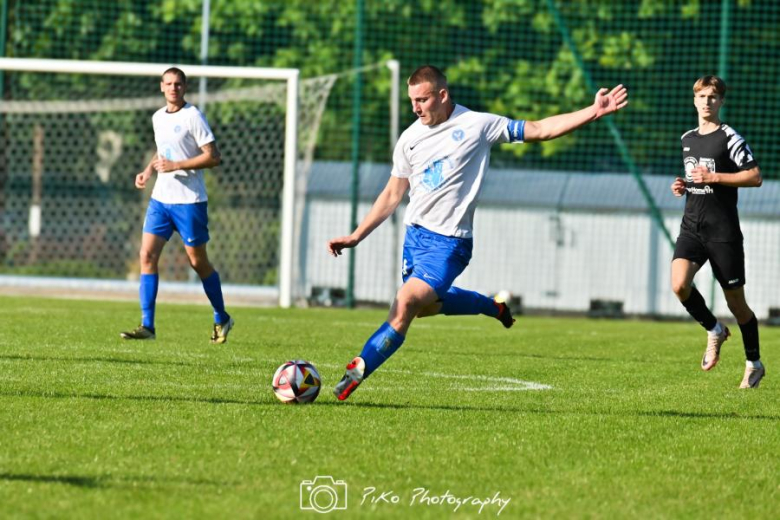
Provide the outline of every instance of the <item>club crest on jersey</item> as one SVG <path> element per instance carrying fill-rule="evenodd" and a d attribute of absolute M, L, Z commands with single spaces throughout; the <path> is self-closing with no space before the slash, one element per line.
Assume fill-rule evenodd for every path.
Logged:
<path fill-rule="evenodd" d="M 688 182 L 693 182 L 691 175 L 691 171 L 697 166 L 702 165 L 706 167 L 711 172 L 716 171 L 715 159 L 711 158 L 702 157 L 697 160 L 695 157 L 689 157 L 684 158 L 684 166 L 686 174 L 685 179 Z"/>
<path fill-rule="evenodd" d="M 176 125 L 174 128 L 174 133 L 179 133 L 181 130 L 182 129 L 180 125 Z"/>
<path fill-rule="evenodd" d="M 455 129 L 452 133 L 452 139 L 457 142 L 460 142 L 465 136 L 465 132 L 461 129 Z"/>
<path fill-rule="evenodd" d="M 685 178 L 686 182 L 693 182 L 691 174 L 692 170 L 698 165 L 698 161 L 696 158 L 688 156 L 684 160 Z"/>
<path fill-rule="evenodd" d="M 429 192 L 435 191 L 437 189 L 443 184 L 446 178 L 446 173 L 445 169 L 450 169 L 451 167 L 450 161 L 446 158 L 432 162 L 424 171 L 421 183 L 424 189 Z"/>

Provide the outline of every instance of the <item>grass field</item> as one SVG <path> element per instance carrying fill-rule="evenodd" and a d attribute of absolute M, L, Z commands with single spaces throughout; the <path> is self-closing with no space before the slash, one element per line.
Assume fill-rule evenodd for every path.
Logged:
<path fill-rule="evenodd" d="M 386 316 L 379 311 L 235 309 L 236 326 L 228 344 L 217 348 L 209 344 L 210 310 L 202 306 L 159 305 L 156 342 L 122 342 L 117 332 L 138 322 L 136 304 L 0 297 L 3 324 L 0 340 L 0 517 L 52 518 L 486 518 L 512 518 L 777 518 L 780 502 L 780 402 L 776 348 L 780 330 L 761 327 L 763 351 L 769 374 L 759 390 L 737 390 L 744 366 L 739 330 L 724 346 L 722 361 L 711 374 L 697 368 L 705 337 L 697 324 L 523 317 L 510 332 L 488 317 L 437 317 L 415 322 L 401 351 L 342 404 L 330 394 L 345 364 Z M 293 406 L 277 403 L 269 382 L 277 365 L 293 358 L 307 358 L 319 368 L 325 385 L 313 405 Z M 301 508 L 301 483 L 326 474 L 346 483 L 347 508 L 323 516 Z M 326 487 L 304 493 L 303 505 L 329 505 Z M 343 506 L 343 486 L 333 488 Z"/>

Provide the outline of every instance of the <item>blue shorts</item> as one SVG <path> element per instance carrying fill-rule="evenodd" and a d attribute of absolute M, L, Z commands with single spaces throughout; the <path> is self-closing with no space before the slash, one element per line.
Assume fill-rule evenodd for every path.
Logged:
<path fill-rule="evenodd" d="M 169 240 L 174 231 L 178 231 L 185 246 L 195 247 L 209 242 L 207 202 L 203 202 L 187 204 L 166 204 L 150 198 L 144 223 L 143 231 Z"/>
<path fill-rule="evenodd" d="M 407 226 L 403 250 L 403 262 L 402 275 L 404 283 L 411 277 L 421 279 L 433 288 L 440 299 L 444 297 L 456 278 L 462 273 L 469 263 L 472 255 L 473 242 L 471 238 L 460 238 L 441 235 L 417 225 Z"/>

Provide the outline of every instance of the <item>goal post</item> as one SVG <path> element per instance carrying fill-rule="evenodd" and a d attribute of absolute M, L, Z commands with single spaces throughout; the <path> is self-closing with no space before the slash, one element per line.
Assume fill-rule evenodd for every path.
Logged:
<path fill-rule="evenodd" d="M 252 80 L 284 82 L 284 140 L 282 157 L 273 157 L 283 168 L 279 215 L 278 252 L 269 256 L 278 255 L 276 282 L 278 289 L 278 305 L 289 308 L 293 301 L 293 272 L 295 248 L 295 228 L 296 178 L 300 173 L 299 157 L 311 157 L 311 149 L 314 145 L 319 120 L 305 125 L 310 133 L 307 143 L 301 143 L 299 138 L 301 81 L 299 69 L 280 68 L 238 67 L 203 65 L 178 65 L 190 77 L 222 78 L 227 86 L 221 93 L 223 99 L 232 99 L 236 104 L 256 102 L 267 95 L 269 91 L 253 91 L 240 84 L 235 89 L 229 84 L 229 80 L 245 80 L 251 84 Z M 138 76 L 159 77 L 169 65 L 144 63 L 41 59 L 15 58 L 0 58 L 0 70 L 15 73 L 28 73 L 115 76 L 125 77 Z M 130 100 L 124 103 L 121 95 L 110 100 L 74 99 L 59 101 L 57 106 L 63 113 L 83 111 L 98 113 L 110 110 L 117 112 L 124 110 L 131 111 L 145 102 Z M 15 114 L 34 114 L 40 121 L 47 113 L 54 113 L 54 106 L 51 101 L 38 99 L 20 100 L 0 100 L 0 118 L 7 118 Z M 316 110 L 307 110 L 306 117 L 320 117 L 335 77 L 325 87 L 328 92 L 318 97 L 320 104 Z M 241 120 L 240 110 L 225 105 L 214 109 L 228 114 L 227 119 Z M 157 109 L 165 102 L 156 91 L 133 94 L 142 94 L 153 100 L 156 93 Z M 29 163 L 27 154 L 41 155 L 40 149 L 19 154 L 18 163 Z M 40 208 L 31 204 L 29 216 L 36 215 L 36 226 L 40 226 Z M 238 134 L 245 140 L 252 129 L 251 124 Z M 267 131 L 272 133 L 282 123 L 270 122 Z M 220 97 L 209 93 L 209 109 L 216 105 L 211 102 Z M 215 262 L 220 263 L 220 250 L 213 251 Z M 196 105 L 199 95 L 193 92 L 190 96 Z M 64 151 L 58 161 L 66 160 L 68 154 Z M 148 137 L 152 134 L 151 123 L 148 119 Z M 135 225 L 137 235 L 141 225 L 139 220 Z M 55 145 L 67 147 L 68 143 L 64 141 Z M 151 115 L 151 108 L 147 107 L 145 114 Z M 308 151 L 301 151 L 302 146 L 309 147 Z M 252 179 L 243 180 L 250 186 Z M 13 149 L 4 152 L 13 155 Z M 118 249 L 128 249 L 126 244 Z M 139 139 L 136 134 L 131 139 Z M 143 162 L 139 156 L 137 163 Z M 65 123 L 64 128 L 72 126 Z M 52 273 L 34 273 L 47 275 Z M 68 276 L 66 272 L 59 275 Z"/>

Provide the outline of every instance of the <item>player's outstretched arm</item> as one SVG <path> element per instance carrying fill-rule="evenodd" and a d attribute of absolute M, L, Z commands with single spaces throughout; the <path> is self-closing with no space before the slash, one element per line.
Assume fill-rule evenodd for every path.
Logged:
<path fill-rule="evenodd" d="M 624 108 L 628 103 L 628 96 L 627 89 L 622 85 L 618 85 L 610 91 L 606 88 L 602 88 L 597 92 L 592 105 L 578 111 L 553 116 L 537 121 L 526 121 L 524 129 L 524 141 L 529 142 L 551 140 L 571 132 L 595 120 Z"/>
<path fill-rule="evenodd" d="M 154 163 L 155 170 L 159 173 L 166 173 L 181 170 L 196 170 L 217 167 L 221 162 L 221 155 L 215 140 L 200 147 L 201 153 L 195 157 L 179 161 L 172 161 L 160 156 Z"/>
<path fill-rule="evenodd" d="M 368 214 L 352 234 L 330 240 L 327 245 L 329 254 L 336 257 L 342 254 L 343 249 L 355 247 L 395 211 L 409 187 L 409 179 L 391 176 L 386 186 L 377 198 Z"/>

